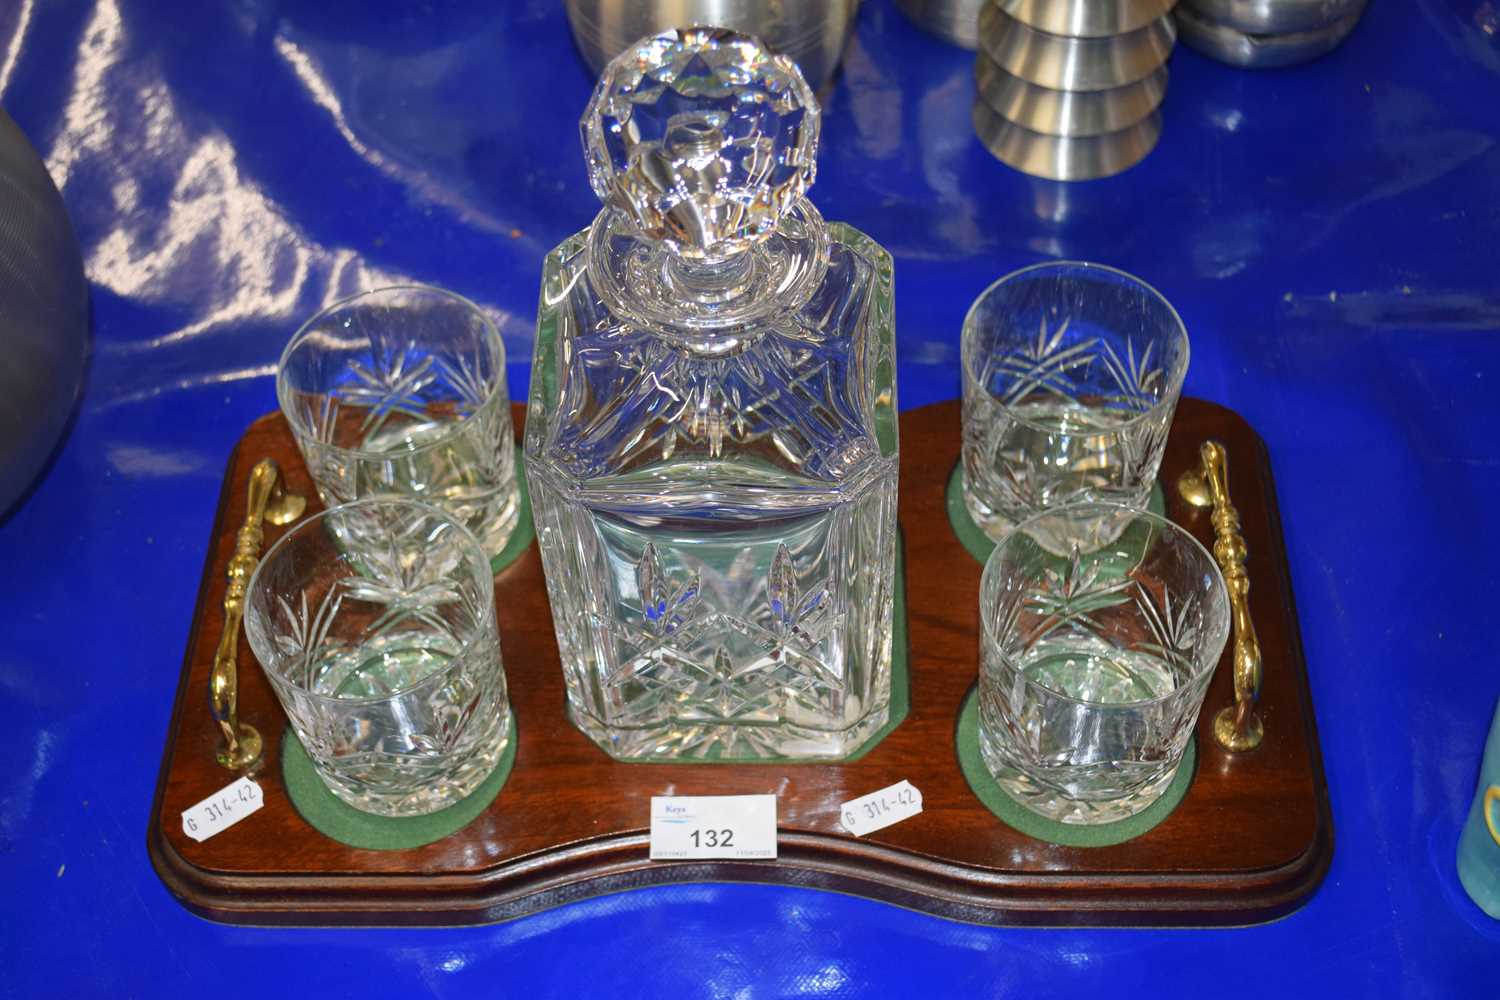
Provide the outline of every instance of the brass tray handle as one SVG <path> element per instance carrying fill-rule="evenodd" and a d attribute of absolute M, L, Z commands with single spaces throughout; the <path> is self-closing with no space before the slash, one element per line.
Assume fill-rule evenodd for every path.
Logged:
<path fill-rule="evenodd" d="M 1240 518 L 1230 499 L 1227 478 L 1227 450 L 1217 440 L 1204 441 L 1200 449 L 1200 469 L 1186 471 L 1178 480 L 1179 494 L 1194 507 L 1213 507 L 1211 520 L 1215 533 L 1213 553 L 1225 577 L 1232 611 L 1234 640 L 1233 665 L 1234 704 L 1221 709 L 1214 718 L 1213 729 L 1216 740 L 1224 749 L 1233 752 L 1249 751 L 1259 746 L 1263 737 L 1263 723 L 1255 708 L 1262 684 L 1262 656 L 1249 609 L 1249 580 L 1245 567 L 1248 550 L 1240 531 Z"/>
<path fill-rule="evenodd" d="M 272 459 L 262 459 L 253 469 L 249 480 L 247 516 L 237 534 L 235 554 L 226 569 L 229 585 L 223 603 L 225 618 L 210 677 L 210 710 L 223 738 L 215 759 L 221 766 L 233 770 L 247 769 L 258 761 L 263 751 L 263 739 L 254 727 L 238 720 L 237 691 L 238 638 L 243 619 L 245 598 L 250 578 L 258 562 L 263 536 L 262 521 L 278 525 L 287 524 L 301 516 L 306 506 L 305 497 L 284 491 L 277 464 Z"/>

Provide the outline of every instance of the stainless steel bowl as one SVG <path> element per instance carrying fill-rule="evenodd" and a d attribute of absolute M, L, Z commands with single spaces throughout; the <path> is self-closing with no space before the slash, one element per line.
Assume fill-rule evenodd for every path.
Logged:
<path fill-rule="evenodd" d="M 1000 68 L 1033 84 L 1055 90 L 1094 91 L 1121 87 L 1145 78 L 1165 63 L 1177 36 L 1170 17 L 1161 18 L 1137 30 L 1106 38 L 1070 38 L 1039 31 L 1017 21 L 993 3 L 986 5 L 978 20 L 981 47 Z"/>
<path fill-rule="evenodd" d="M 972 113 L 976 133 L 992 154 L 1011 167 L 1031 175 L 1059 181 L 1073 181 L 1099 178 L 1116 174 L 1139 162 L 1151 151 L 1160 136 L 1161 120 L 1159 112 L 1153 112 L 1140 122 L 1120 131 L 1087 137 L 1060 137 L 1033 132 L 1001 117 L 982 100 L 976 99 Z"/>
<path fill-rule="evenodd" d="M 985 54 L 976 57 L 975 72 L 977 88 L 984 101 L 1001 116 L 1033 132 L 1066 137 L 1084 137 L 1119 131 L 1140 122 L 1158 107 L 1167 91 L 1168 70 L 1164 65 L 1140 81 L 1118 88 L 1088 92 L 1055 90 L 1036 86 L 1004 71 Z"/>
<path fill-rule="evenodd" d="M 1206 55 L 1232 65 L 1245 68 L 1278 68 L 1305 63 L 1326 54 L 1344 41 L 1360 20 L 1362 10 L 1319 29 L 1275 35 L 1250 35 L 1203 19 L 1185 6 L 1179 6 L 1175 14 L 1185 44 Z"/>
<path fill-rule="evenodd" d="M 1074 37 L 1099 37 L 1115 35 L 1139 29 L 1169 13 L 1177 0 L 994 0 L 998 5 L 1013 18 L 1035 29 L 1053 34 Z"/>
<path fill-rule="evenodd" d="M 977 25 L 978 13 L 986 0 L 896 0 L 896 4 L 909 19 L 925 30 L 955 45 L 972 50 L 978 45 Z"/>
<path fill-rule="evenodd" d="M 577 47 L 596 76 L 611 59 L 642 38 L 670 28 L 696 25 L 724 27 L 757 36 L 769 46 L 797 62 L 809 84 L 817 90 L 832 77 L 849 36 L 860 0 L 788 0 L 779 3 L 762 0 L 566 0 L 566 8 Z"/>
<path fill-rule="evenodd" d="M 1363 12 L 1368 0 L 1182 0 L 1183 7 L 1190 7 L 1199 20 L 1216 23 L 1248 35 L 1275 35 L 1316 30 Z"/>

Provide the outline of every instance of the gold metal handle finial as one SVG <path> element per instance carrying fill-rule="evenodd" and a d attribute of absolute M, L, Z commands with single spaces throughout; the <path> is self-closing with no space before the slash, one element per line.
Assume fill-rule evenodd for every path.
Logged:
<path fill-rule="evenodd" d="M 1217 743 L 1231 752 L 1248 751 L 1260 745 L 1263 737 L 1263 724 L 1255 708 L 1262 682 L 1262 657 L 1249 609 L 1249 580 L 1245 567 L 1248 551 L 1240 530 L 1240 518 L 1230 499 L 1227 478 L 1227 451 L 1220 442 L 1209 440 L 1200 447 L 1200 469 L 1186 471 L 1178 481 L 1179 494 L 1193 506 L 1214 508 L 1211 520 L 1215 533 L 1213 553 L 1225 577 L 1232 611 L 1234 640 L 1233 669 L 1235 704 L 1220 710 L 1214 718 L 1213 729 Z"/>
<path fill-rule="evenodd" d="M 210 710 L 224 738 L 216 757 L 221 766 L 233 770 L 247 769 L 260 758 L 263 748 L 262 738 L 254 727 L 238 721 L 237 676 L 238 637 L 243 619 L 245 598 L 249 581 L 258 561 L 263 537 L 262 521 L 284 525 L 299 517 L 307 505 L 304 497 L 284 491 L 279 479 L 279 469 L 272 459 L 263 459 L 252 469 L 247 490 L 247 515 L 237 534 L 235 554 L 230 561 L 227 573 L 229 584 L 223 603 L 225 616 L 223 632 L 215 654 L 210 680 Z"/>

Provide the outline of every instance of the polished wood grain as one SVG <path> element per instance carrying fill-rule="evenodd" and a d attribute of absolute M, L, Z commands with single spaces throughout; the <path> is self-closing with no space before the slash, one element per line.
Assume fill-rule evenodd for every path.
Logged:
<path fill-rule="evenodd" d="M 165 885 L 190 909 L 213 920 L 270 924 L 462 924 L 503 919 L 605 892 L 663 883 L 697 881 L 773 882 L 850 892 L 957 919 L 986 923 L 1199 925 L 1246 924 L 1282 916 L 1307 899 L 1327 871 L 1333 845 L 1328 799 L 1268 459 L 1262 442 L 1237 414 L 1210 403 L 1185 398 L 1178 409 L 1160 476 L 1168 484 L 1193 463 L 1202 439 L 1216 437 L 1229 448 L 1231 492 L 1243 518 L 1255 624 L 1265 653 L 1264 744 L 1251 753 L 1231 757 L 1216 746 L 1209 732 L 1213 711 L 1233 700 L 1227 657 L 1210 688 L 1198 729 L 1199 769 L 1185 800 L 1164 823 L 1133 841 L 1107 848 L 1070 848 L 1034 841 L 1006 827 L 979 803 L 960 774 L 954 749 L 956 714 L 976 675 L 979 566 L 960 546 L 945 520 L 944 487 L 959 451 L 959 404 L 941 403 L 902 414 L 900 507 L 907 561 L 912 709 L 906 721 L 864 758 L 849 765 L 748 765 L 620 764 L 607 757 L 568 723 L 556 644 L 535 544 L 495 579 L 503 655 L 519 729 L 515 769 L 492 807 L 459 833 L 425 848 L 388 852 L 351 849 L 316 833 L 292 808 L 282 787 L 278 751 L 285 718 L 250 650 L 240 644 L 240 713 L 267 736 L 267 756 L 256 776 L 266 795 L 262 811 L 202 844 L 183 835 L 179 814 L 232 777 L 214 762 L 215 730 L 208 711 L 207 678 L 221 627 L 225 570 L 245 508 L 245 482 L 255 461 L 270 455 L 281 464 L 290 488 L 313 496 L 307 473 L 280 414 L 264 416 L 249 428 L 229 463 L 170 725 L 148 835 L 149 854 Z M 652 795 L 774 793 L 779 799 L 779 858 L 768 862 L 649 862 L 647 854 L 648 803 Z M 924 793 L 923 814 L 858 840 L 842 831 L 837 814 L 842 801 L 907 778 Z M 1168 515 L 1211 544 L 1210 516 L 1169 494 Z M 285 530 L 267 525 L 267 546 Z"/>

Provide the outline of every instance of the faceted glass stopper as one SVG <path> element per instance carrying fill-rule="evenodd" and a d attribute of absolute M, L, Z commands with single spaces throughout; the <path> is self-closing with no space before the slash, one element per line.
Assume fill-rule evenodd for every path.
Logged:
<path fill-rule="evenodd" d="M 600 199 L 627 212 L 647 237 L 665 242 L 689 257 L 722 257 L 747 248 L 773 233 L 780 219 L 813 182 L 820 113 L 815 97 L 792 60 L 773 53 L 755 38 L 720 28 L 685 28 L 642 39 L 607 65 L 581 123 L 591 182 Z"/>

